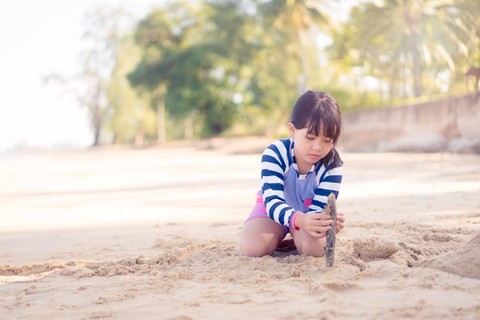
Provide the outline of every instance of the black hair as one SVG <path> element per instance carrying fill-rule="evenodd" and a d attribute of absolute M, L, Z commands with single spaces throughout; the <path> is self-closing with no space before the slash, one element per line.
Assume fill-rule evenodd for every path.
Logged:
<path fill-rule="evenodd" d="M 325 166 L 334 167 L 343 164 L 338 153 L 335 148 L 335 146 L 341 134 L 342 119 L 340 107 L 332 96 L 326 92 L 315 92 L 309 90 L 298 98 L 292 110 L 290 118 L 290 122 L 298 129 L 308 128 L 307 134 L 313 134 L 317 136 L 324 136 L 333 139 L 334 146 L 323 160 Z M 319 132 L 322 127 L 324 132 Z"/>

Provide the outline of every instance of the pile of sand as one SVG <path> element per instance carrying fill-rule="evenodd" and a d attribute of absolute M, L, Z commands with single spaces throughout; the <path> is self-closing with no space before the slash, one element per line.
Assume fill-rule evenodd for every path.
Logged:
<path fill-rule="evenodd" d="M 438 256 L 433 259 L 418 264 L 419 267 L 427 267 L 458 275 L 462 277 L 466 277 L 480 280 L 480 233 L 476 233 L 470 240 L 451 251 Z"/>

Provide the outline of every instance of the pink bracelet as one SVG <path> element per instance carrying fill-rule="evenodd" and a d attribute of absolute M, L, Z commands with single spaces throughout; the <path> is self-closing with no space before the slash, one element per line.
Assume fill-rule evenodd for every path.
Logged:
<path fill-rule="evenodd" d="M 298 231 L 299 230 L 301 229 L 295 225 L 295 220 L 298 215 L 302 213 L 301 211 L 296 211 L 292 216 L 290 220 L 290 226 L 294 228 L 294 229 Z"/>

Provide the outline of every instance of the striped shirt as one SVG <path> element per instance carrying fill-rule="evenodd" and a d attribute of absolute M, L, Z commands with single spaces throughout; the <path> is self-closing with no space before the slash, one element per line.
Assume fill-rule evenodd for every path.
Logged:
<path fill-rule="evenodd" d="M 282 139 L 275 142 L 265 149 L 262 155 L 261 166 L 261 171 L 262 187 L 261 192 L 266 210 L 270 218 L 282 225 L 290 226 L 290 219 L 297 210 L 306 213 L 322 212 L 326 205 L 329 194 L 333 192 L 337 198 L 343 174 L 343 169 L 341 165 L 331 168 L 324 164 L 321 160 L 314 165 L 312 167 L 306 176 L 300 176 L 294 154 L 294 143 L 292 139 Z"/>

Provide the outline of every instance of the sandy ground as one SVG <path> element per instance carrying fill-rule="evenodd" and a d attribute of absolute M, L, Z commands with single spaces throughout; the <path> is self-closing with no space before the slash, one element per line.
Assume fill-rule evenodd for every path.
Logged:
<path fill-rule="evenodd" d="M 344 153 L 345 176 L 337 207 L 346 214 L 347 224 L 343 232 L 338 235 L 335 268 L 326 268 L 324 259 L 300 256 L 295 253 L 275 253 L 273 257 L 249 258 L 239 255 L 238 242 L 244 220 L 253 206 L 259 183 L 259 154 L 247 151 L 262 149 L 267 141 L 259 140 L 248 148 L 238 139 L 209 149 L 200 149 L 183 145 L 139 150 L 119 149 L 104 149 L 81 152 L 55 152 L 0 156 L 0 319 L 406 319 L 478 319 L 480 312 L 480 156 L 447 154 Z"/>

